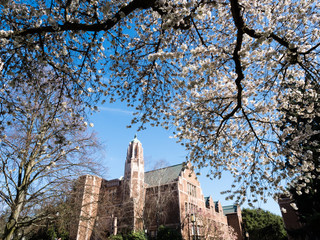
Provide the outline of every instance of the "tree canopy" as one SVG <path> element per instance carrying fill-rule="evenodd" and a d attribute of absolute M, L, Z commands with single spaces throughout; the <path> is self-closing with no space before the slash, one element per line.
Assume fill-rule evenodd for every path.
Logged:
<path fill-rule="evenodd" d="M 306 156 L 302 166 L 294 155 L 290 158 L 292 167 L 287 167 L 283 153 L 288 149 L 281 142 L 295 130 L 291 127 L 283 127 L 284 110 L 290 107 L 290 96 L 295 90 L 289 87 L 292 82 L 297 86 L 305 86 L 308 94 L 315 99 L 320 98 L 314 89 L 319 88 L 319 7 L 317 0 L 272 0 L 228 0 L 169 0 L 89 0 L 39 0 L 35 1 L 1 0 L 0 5 L 0 42 L 1 90 L 24 80 L 22 76 L 37 62 L 45 64 L 62 83 L 61 87 L 65 95 L 84 103 L 94 109 L 96 101 L 104 93 L 112 102 L 119 99 L 137 108 L 138 114 L 132 123 L 140 122 L 142 129 L 148 123 L 168 128 L 174 125 L 177 139 L 189 150 L 188 160 L 193 162 L 195 168 L 212 167 L 209 176 L 220 177 L 223 170 L 233 173 L 235 184 L 229 196 L 238 195 L 237 201 L 245 200 L 245 196 L 264 199 L 268 195 L 273 195 L 275 191 L 283 191 L 282 180 L 292 181 L 301 175 L 304 170 L 314 168 L 312 157 Z M 313 103 L 307 106 L 300 105 L 295 111 L 305 114 L 308 121 L 312 121 L 320 111 Z M 310 129 L 306 126 L 296 137 L 300 137 Z M 1 106 L 12 109 L 1 97 Z M 310 130 L 306 138 L 310 138 L 316 133 Z"/>
<path fill-rule="evenodd" d="M 271 213 L 271 212 L 260 209 L 242 209 L 243 226 L 243 230 L 244 234 L 248 233 L 249 239 L 256 240 L 266 240 L 270 239 L 279 240 L 283 240 L 287 239 L 287 236 L 282 217 Z"/>
<path fill-rule="evenodd" d="M 290 185 L 289 190 L 294 202 L 292 206 L 297 212 L 299 216 L 299 220 L 302 224 L 301 229 L 291 232 L 289 228 L 287 232 L 293 236 L 301 235 L 302 238 L 316 239 L 320 235 L 320 231 L 318 226 L 320 221 L 320 179 L 319 175 L 320 163 L 320 150 L 319 140 L 320 138 L 320 120 L 319 115 L 310 120 L 307 112 L 298 112 L 294 109 L 306 106 L 307 108 L 313 105 L 315 108 L 319 108 L 319 99 L 309 94 L 308 90 L 305 86 L 295 87 L 294 85 L 290 87 L 296 89 L 290 97 L 290 102 L 291 108 L 286 109 L 285 121 L 285 125 L 295 129 L 285 139 L 284 143 L 287 147 L 288 151 L 286 151 L 286 165 L 290 168 L 294 168 L 296 164 L 300 165 L 304 170 L 297 180 Z M 313 160 L 312 164 L 309 164 L 305 161 L 306 157 Z M 319 94 L 320 92 L 319 87 L 314 90 Z M 310 85 L 310 80 L 305 82 Z"/>
<path fill-rule="evenodd" d="M 1 96 L 1 110 L 0 169 L 0 203 L 3 207 L 0 211 L 8 211 L 7 221 L 4 227 L 4 239 L 12 239 L 13 236 L 17 237 L 25 227 L 35 224 L 45 219 L 52 218 L 56 213 L 41 211 L 43 206 L 54 201 L 59 202 L 67 196 L 73 182 L 81 175 L 96 172 L 96 161 L 91 158 L 99 156 L 94 152 L 99 148 L 93 133 L 88 132 L 81 116 L 85 106 L 74 102 L 64 94 L 60 82 L 44 69 L 37 65 L 38 71 L 35 67 L 32 73 L 14 85 L 6 86 Z"/>

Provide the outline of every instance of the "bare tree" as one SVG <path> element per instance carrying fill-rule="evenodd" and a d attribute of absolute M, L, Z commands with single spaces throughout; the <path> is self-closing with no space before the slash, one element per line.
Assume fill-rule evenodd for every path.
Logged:
<path fill-rule="evenodd" d="M 98 205 L 98 209 L 95 224 L 92 233 L 93 237 L 99 239 L 104 239 L 111 235 L 116 235 L 120 232 L 125 232 L 127 227 L 131 227 L 130 224 L 133 224 L 127 221 L 132 218 L 133 214 L 132 204 L 126 202 L 122 202 L 122 196 L 121 185 L 113 186 L 113 187 L 102 185 L 99 196 Z M 115 180 L 116 183 L 119 180 Z"/>
<path fill-rule="evenodd" d="M 68 193 L 72 181 L 80 175 L 95 171 L 95 164 L 91 158 L 95 156 L 94 152 L 98 146 L 96 139 L 93 134 L 87 131 L 86 122 L 79 116 L 83 114 L 84 106 L 68 97 L 65 92 L 69 85 L 61 79 L 53 78 L 50 72 L 38 65 L 38 70 L 33 72 L 25 79 L 9 86 L 5 86 L 1 100 L 1 113 L 0 164 L 0 203 L 5 206 L 5 210 L 10 213 L 4 228 L 4 239 L 9 240 L 18 235 L 21 229 L 49 216 L 46 212 L 40 211 L 41 207 L 54 198 L 64 198 Z"/>
<path fill-rule="evenodd" d="M 145 228 L 149 230 L 157 231 L 160 225 L 169 225 L 174 226 L 179 220 L 179 215 L 178 211 L 179 207 L 178 198 L 178 189 L 177 182 L 173 182 L 167 181 L 168 175 L 167 177 L 168 172 L 166 170 L 167 162 L 163 161 L 159 161 L 154 165 L 154 170 L 149 172 L 152 176 L 152 181 L 151 185 L 146 187 L 146 198 L 144 214 L 143 218 L 144 220 Z"/>
<path fill-rule="evenodd" d="M 216 221 L 211 214 L 205 211 L 198 211 L 196 214 L 197 221 L 196 224 L 196 229 L 194 229 L 201 238 L 211 240 L 233 240 L 237 239 L 237 236 L 232 227 L 227 225 L 223 225 L 222 223 Z"/>

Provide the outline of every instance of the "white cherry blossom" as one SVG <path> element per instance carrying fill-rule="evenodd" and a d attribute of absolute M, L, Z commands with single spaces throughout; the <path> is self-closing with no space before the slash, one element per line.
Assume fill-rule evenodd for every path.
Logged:
<path fill-rule="evenodd" d="M 320 6 L 317 0 L 280 1 L 272 0 L 220 0 L 214 1 L 186 0 L 128 0 L 112 1 L 102 0 L 94 2 L 81 1 L 46 1 L 22 2 L 12 0 L 1 4 L 0 57 L 2 64 L 0 89 L 6 90 L 5 85 L 17 85 L 38 61 L 66 83 L 61 90 L 62 94 L 93 109 L 103 94 L 112 102 L 119 100 L 126 101 L 128 106 L 136 108 L 137 114 L 132 123 L 139 123 L 142 130 L 149 124 L 166 128 L 175 127 L 175 137 L 190 153 L 187 160 L 193 162 L 196 171 L 210 166 L 208 177 L 220 177 L 222 171 L 230 171 L 234 178 L 235 186 L 228 194 L 240 196 L 236 201 L 241 202 L 246 194 L 256 200 L 285 190 L 284 183 L 300 179 L 301 185 L 318 171 L 320 165 L 314 163 L 315 151 L 305 152 L 301 144 L 308 141 L 316 148 L 320 144 L 312 139 L 319 134 L 311 125 L 320 117 L 319 102 Z M 307 124 L 300 128 L 294 127 L 286 122 L 297 123 L 302 117 Z M 1 105 L 9 109 L 13 107 L 2 98 Z M 306 193 L 308 188 L 300 190 Z M 289 120 L 288 113 L 292 113 Z"/>

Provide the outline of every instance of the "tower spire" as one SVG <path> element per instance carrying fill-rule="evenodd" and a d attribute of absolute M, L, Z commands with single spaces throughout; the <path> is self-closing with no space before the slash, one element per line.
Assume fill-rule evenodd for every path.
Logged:
<path fill-rule="evenodd" d="M 137 134 L 135 134 L 134 139 L 129 143 L 125 165 L 123 192 L 123 200 L 127 202 L 131 202 L 133 204 L 132 208 L 133 212 L 133 230 L 143 230 L 143 223 L 141 219 L 140 219 L 143 213 L 144 203 L 145 199 L 144 178 L 144 165 L 143 150 L 141 142 L 137 139 Z"/>
<path fill-rule="evenodd" d="M 133 142 L 140 142 L 137 137 L 137 133 L 135 133 L 134 138 L 132 141 Z"/>

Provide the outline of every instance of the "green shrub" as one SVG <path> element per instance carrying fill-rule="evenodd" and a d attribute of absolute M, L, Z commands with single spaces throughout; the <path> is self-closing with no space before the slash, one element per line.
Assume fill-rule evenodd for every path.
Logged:
<path fill-rule="evenodd" d="M 110 237 L 109 236 L 108 240 L 123 240 L 123 239 L 122 235 L 114 235 Z"/>
<path fill-rule="evenodd" d="M 171 228 L 166 227 L 161 225 L 159 228 L 157 236 L 157 240 L 182 240 L 181 232 L 179 230 Z"/>
<path fill-rule="evenodd" d="M 124 237 L 124 240 L 147 240 L 146 236 L 145 236 L 144 232 L 132 232 L 128 234 Z"/>

